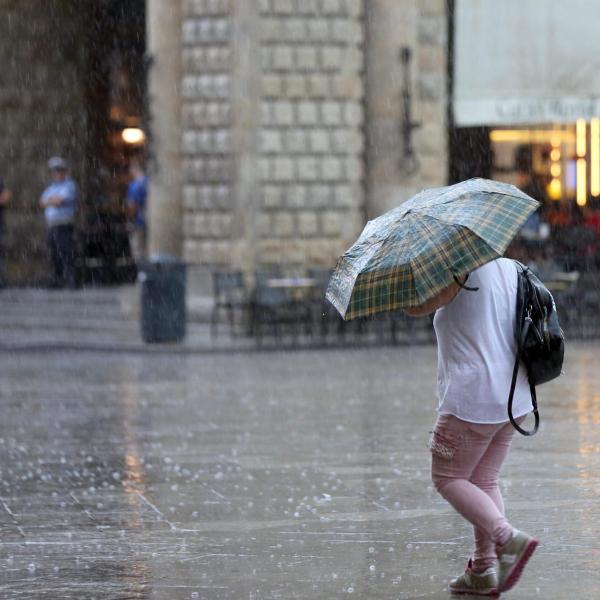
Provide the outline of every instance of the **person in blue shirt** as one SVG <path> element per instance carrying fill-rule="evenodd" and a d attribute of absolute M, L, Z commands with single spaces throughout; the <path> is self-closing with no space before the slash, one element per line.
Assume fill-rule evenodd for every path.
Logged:
<path fill-rule="evenodd" d="M 45 218 L 48 232 L 47 241 L 53 272 L 49 283 L 49 287 L 58 288 L 67 287 L 74 288 L 76 283 L 75 279 L 74 256 L 74 226 L 77 202 L 77 188 L 75 182 L 67 176 L 67 163 L 63 158 L 55 156 L 48 161 L 48 167 L 51 174 L 52 182 L 45 189 L 40 198 L 40 204 L 44 209 Z"/>
<path fill-rule="evenodd" d="M 130 168 L 130 174 L 132 178 L 128 186 L 126 202 L 127 206 L 127 215 L 129 219 L 130 239 L 130 244 L 133 257 L 136 262 L 144 260 L 146 256 L 146 207 L 148 179 L 141 165 L 136 161 L 132 161 Z"/>

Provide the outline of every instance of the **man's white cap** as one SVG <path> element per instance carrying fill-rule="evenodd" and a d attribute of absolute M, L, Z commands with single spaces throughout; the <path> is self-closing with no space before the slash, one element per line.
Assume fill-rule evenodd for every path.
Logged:
<path fill-rule="evenodd" d="M 52 156 L 48 161 L 48 168 L 51 170 L 67 170 L 67 164 L 65 160 L 61 157 L 57 156 Z"/>

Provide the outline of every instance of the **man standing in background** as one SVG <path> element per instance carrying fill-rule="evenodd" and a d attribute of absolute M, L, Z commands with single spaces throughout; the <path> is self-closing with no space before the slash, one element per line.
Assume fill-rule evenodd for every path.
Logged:
<path fill-rule="evenodd" d="M 130 166 L 130 170 L 131 180 L 128 187 L 126 200 L 127 204 L 127 213 L 130 224 L 130 244 L 132 253 L 134 260 L 138 263 L 146 258 L 146 220 L 147 178 L 141 165 L 134 159 Z"/>
<path fill-rule="evenodd" d="M 74 228 L 77 194 L 77 189 L 73 180 L 67 177 L 67 163 L 62 157 L 53 157 L 47 162 L 51 174 L 52 182 L 44 191 L 40 199 L 40 204 L 44 209 L 46 222 L 48 230 L 48 247 L 53 268 L 53 272 L 49 285 L 53 288 L 61 288 L 66 286 L 73 289 L 75 285 L 74 252 Z"/>
<path fill-rule="evenodd" d="M 6 286 L 6 282 L 3 265 L 3 250 L 4 252 L 3 243 L 4 215 L 5 207 L 10 203 L 12 196 L 11 192 L 4 187 L 4 183 L 2 178 L 0 175 L 0 290 Z"/>

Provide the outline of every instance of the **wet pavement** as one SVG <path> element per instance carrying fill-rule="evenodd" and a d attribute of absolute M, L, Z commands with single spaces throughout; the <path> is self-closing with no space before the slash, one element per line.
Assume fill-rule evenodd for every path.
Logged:
<path fill-rule="evenodd" d="M 328 323 L 326 335 L 322 331 L 321 323 L 315 323 L 307 335 L 297 327 L 282 328 L 281 335 L 275 336 L 274 328 L 269 328 L 260 339 L 248 334 L 248 323 L 237 322 L 234 328 L 224 321 L 225 315 L 220 311 L 221 321 L 213 331 L 211 324 L 213 300 L 206 292 L 188 291 L 186 299 L 186 335 L 181 343 L 161 344 L 148 344 L 143 341 L 140 323 L 140 286 L 131 285 L 122 287 L 86 288 L 74 290 L 16 289 L 0 290 L 0 351 L 51 350 L 94 350 L 107 352 L 160 353 L 168 349 L 172 353 L 273 350 L 284 348 L 346 347 L 348 343 L 361 346 L 397 343 L 432 343 L 433 331 L 427 319 L 397 319 L 394 336 L 389 323 L 382 319 L 376 319 L 368 323 L 353 321 L 340 328 L 340 322 Z"/>
<path fill-rule="evenodd" d="M 17 346 L 18 331 L 11 331 L 13 343 L 0 351 L 0 598 L 159 599 L 378 599 L 447 598 L 446 581 L 463 569 L 471 547 L 471 529 L 438 498 L 429 481 L 428 433 L 434 420 L 435 349 L 431 346 L 242 353 L 172 352 L 166 346 L 153 352 L 117 351 Z M 600 344 L 569 344 L 565 377 L 538 389 L 543 423 L 535 439 L 518 438 L 506 464 L 503 489 L 512 524 L 538 536 L 541 544 L 519 584 L 506 598 L 598 599 L 600 595 L 600 370 L 596 364 Z"/>

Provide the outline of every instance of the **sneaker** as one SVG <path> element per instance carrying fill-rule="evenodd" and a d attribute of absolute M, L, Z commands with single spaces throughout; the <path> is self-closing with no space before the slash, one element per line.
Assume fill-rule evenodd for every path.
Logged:
<path fill-rule="evenodd" d="M 504 592 L 512 588 L 517 582 L 526 564 L 532 555 L 538 545 L 538 541 L 534 538 L 522 532 L 516 532 L 506 544 L 497 547 L 498 562 L 499 566 L 498 579 L 498 591 Z"/>
<path fill-rule="evenodd" d="M 472 570 L 472 563 L 469 559 L 465 573 L 451 580 L 449 584 L 449 591 L 454 595 L 498 596 L 498 579 L 496 571 L 492 566 L 481 573 L 477 573 Z"/>

